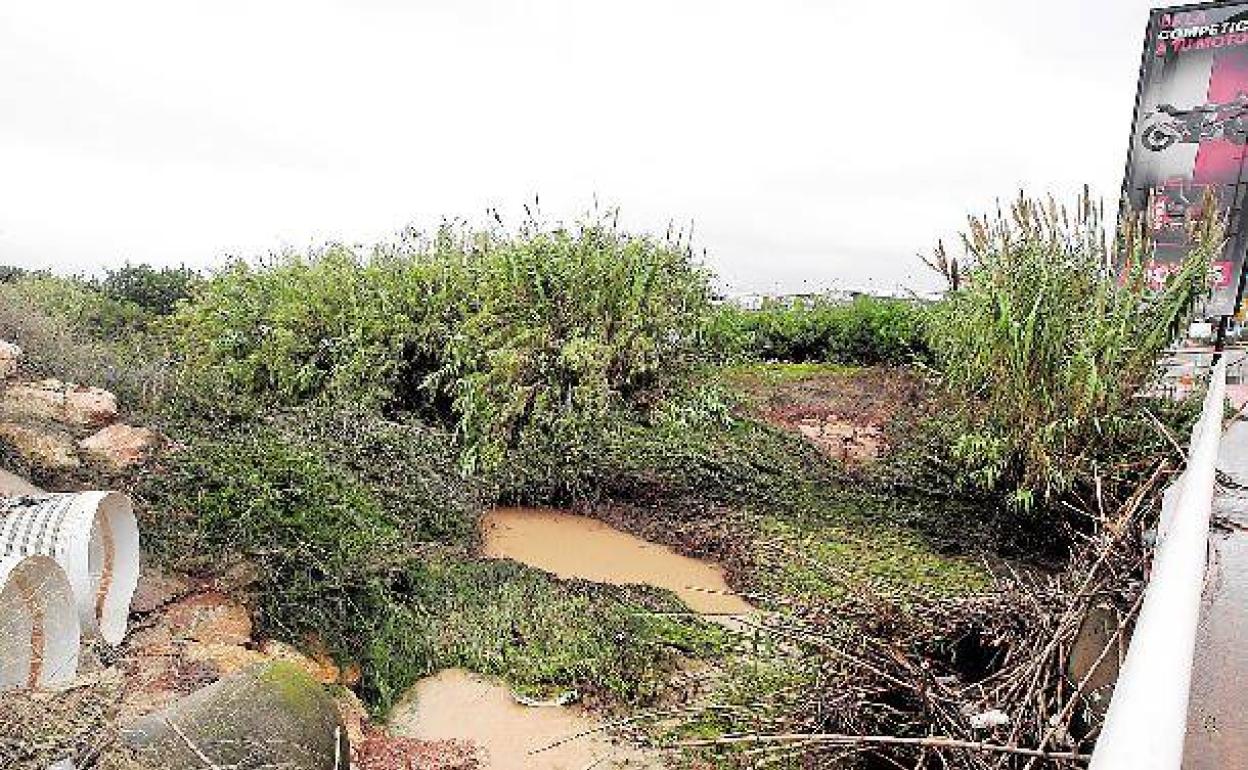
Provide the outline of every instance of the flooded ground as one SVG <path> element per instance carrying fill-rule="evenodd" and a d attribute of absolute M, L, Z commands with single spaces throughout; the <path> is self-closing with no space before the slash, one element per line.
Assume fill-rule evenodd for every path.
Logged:
<path fill-rule="evenodd" d="M 395 708 L 390 719 L 390 728 L 393 734 L 430 741 L 465 740 L 479 748 L 483 770 L 584 770 L 588 768 L 648 768 L 661 766 L 630 745 L 613 743 L 600 722 L 576 707 L 532 707 L 519 704 L 504 685 L 459 669 L 449 669 L 420 681 Z M 575 736 L 581 736 L 538 753 L 533 751 Z"/>
<path fill-rule="evenodd" d="M 548 509 L 500 508 L 488 512 L 482 520 L 483 552 L 489 558 L 509 558 L 565 578 L 576 578 L 619 585 L 648 585 L 670 590 L 694 612 L 712 615 L 736 615 L 753 613 L 755 609 L 742 598 L 731 592 L 720 566 L 681 555 L 668 547 L 646 541 L 615 529 L 596 519 Z"/>

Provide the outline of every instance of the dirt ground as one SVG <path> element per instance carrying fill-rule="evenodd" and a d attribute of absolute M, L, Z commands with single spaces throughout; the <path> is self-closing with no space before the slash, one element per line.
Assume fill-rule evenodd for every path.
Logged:
<path fill-rule="evenodd" d="M 868 464 L 886 452 L 885 427 L 898 411 L 919 400 L 922 382 L 911 370 L 882 367 L 860 368 L 818 364 L 757 364 L 730 369 L 725 374 L 727 382 L 742 395 L 751 415 L 769 424 L 802 435 L 831 457 L 853 467 Z"/>

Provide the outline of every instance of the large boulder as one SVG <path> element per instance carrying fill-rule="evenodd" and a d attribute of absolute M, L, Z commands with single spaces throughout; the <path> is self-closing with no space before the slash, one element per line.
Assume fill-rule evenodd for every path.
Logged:
<path fill-rule="evenodd" d="M 247 608 L 216 591 L 205 591 L 190 595 L 170 604 L 165 611 L 161 623 L 174 630 L 176 638 L 205 644 L 232 645 L 243 645 L 251 642 L 252 626 Z"/>
<path fill-rule="evenodd" d="M 35 382 L 9 385 L 0 395 L 0 412 L 9 417 L 22 420 L 52 421 L 76 427 L 101 427 L 114 421 L 118 414 L 118 405 L 116 397 L 106 390 L 63 382 L 55 379 L 47 379 Z"/>
<path fill-rule="evenodd" d="M 40 494 L 41 490 L 23 478 L 0 468 L 0 497 L 8 496 L 29 495 Z"/>
<path fill-rule="evenodd" d="M 17 372 L 20 366 L 22 355 L 22 349 L 16 345 L 0 339 L 0 381 L 14 376 Z"/>
<path fill-rule="evenodd" d="M 127 742 L 138 749 L 140 755 L 164 770 L 202 770 L 206 767 L 227 767 L 249 769 L 280 767 L 292 770 L 348 770 L 351 747 L 332 697 L 298 665 L 280 660 L 258 664 L 197 691 L 154 714 L 144 717 L 124 730 Z"/>
<path fill-rule="evenodd" d="M 38 429 L 12 422 L 0 421 L 0 442 L 10 445 L 24 461 L 41 470 L 56 472 L 68 471 L 80 467 L 80 462 L 75 445 L 70 437 L 60 432 Z"/>
<path fill-rule="evenodd" d="M 79 442 L 78 446 L 84 453 L 89 461 L 114 471 L 123 471 L 143 462 L 160 441 L 160 435 L 150 428 L 135 427 L 121 423 L 117 423 L 106 427 Z"/>

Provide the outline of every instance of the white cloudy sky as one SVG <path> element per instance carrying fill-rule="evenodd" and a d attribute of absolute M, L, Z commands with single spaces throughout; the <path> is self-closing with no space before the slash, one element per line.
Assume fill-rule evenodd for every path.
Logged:
<path fill-rule="evenodd" d="M 959 226 L 964 215 L 1018 189 L 1072 191 L 1085 182 L 1115 200 L 1122 170 L 1148 0 L 899 0 L 889 3 L 800 0 L 452 0 L 60 2 L 53 0 L 6 0 L 0 7 L 0 262 L 76 273 L 129 261 L 200 265 L 331 239 L 370 243 L 411 222 L 428 227 L 444 215 L 478 218 L 491 206 L 513 219 L 536 194 L 548 218 L 566 218 L 600 201 L 619 206 L 629 227 L 662 231 L 669 221 L 694 224 L 697 244 L 731 288 L 759 290 L 830 286 L 921 286 L 927 278 L 914 255 Z"/>

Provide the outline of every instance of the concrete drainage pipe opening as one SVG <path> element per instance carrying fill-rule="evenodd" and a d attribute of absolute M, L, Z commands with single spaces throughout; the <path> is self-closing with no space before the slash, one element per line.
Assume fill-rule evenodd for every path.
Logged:
<path fill-rule="evenodd" d="M 129 498 L 121 493 L 99 491 L 74 494 L 30 495 L 0 500 L 0 556 L 43 554 L 53 557 L 65 571 L 72 589 L 83 633 L 99 636 L 110 645 L 119 645 L 125 635 L 130 604 L 139 575 L 139 541 L 137 525 Z"/>
<path fill-rule="evenodd" d="M 72 589 L 64 570 L 49 556 L 31 555 L 0 560 L 0 691 L 26 687 L 57 687 L 70 684 L 76 675 L 80 643 L 80 627 Z"/>

